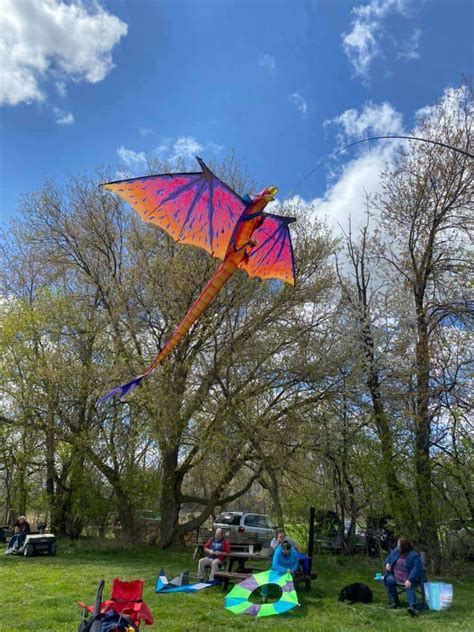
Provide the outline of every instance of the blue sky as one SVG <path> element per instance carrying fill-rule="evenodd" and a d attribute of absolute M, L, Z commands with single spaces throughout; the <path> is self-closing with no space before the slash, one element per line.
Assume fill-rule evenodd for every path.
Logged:
<path fill-rule="evenodd" d="M 98 2 L 53 0 L 1 0 L 0 35 L 0 105 L 1 156 L 0 223 L 20 213 L 19 195 L 40 187 L 45 177 L 64 182 L 68 174 L 93 170 L 98 165 L 109 164 L 137 175 L 144 172 L 144 152 L 170 158 L 195 155 L 218 159 L 233 150 L 252 178 L 262 186 L 277 184 L 283 197 L 297 194 L 311 201 L 335 221 L 343 221 L 350 208 L 357 210 L 363 188 L 376 188 L 379 171 L 388 155 L 380 146 L 343 156 L 346 162 L 331 181 L 324 169 L 298 184 L 323 155 L 336 149 L 341 133 L 347 141 L 373 134 L 407 131 L 414 122 L 417 111 L 435 103 L 449 87 L 459 85 L 463 75 L 473 74 L 473 2 L 469 0 L 346 0 L 102 0 Z"/>

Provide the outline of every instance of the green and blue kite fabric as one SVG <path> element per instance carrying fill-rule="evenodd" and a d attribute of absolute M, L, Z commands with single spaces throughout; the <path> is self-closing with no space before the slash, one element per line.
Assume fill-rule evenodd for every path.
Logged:
<path fill-rule="evenodd" d="M 189 572 L 187 571 L 183 572 L 177 577 L 169 581 L 163 569 L 161 569 L 155 585 L 155 593 L 196 592 L 205 588 L 218 584 L 220 582 L 201 582 L 193 584 L 189 584 Z"/>
<path fill-rule="evenodd" d="M 291 573 L 281 574 L 271 570 L 263 572 L 251 575 L 251 576 L 235 586 L 225 598 L 225 608 L 236 614 L 246 614 L 257 617 L 262 617 L 276 615 L 286 612 L 299 605 L 298 599 L 294 585 Z M 279 600 L 273 603 L 265 603 L 259 604 L 250 602 L 250 596 L 257 588 L 261 588 L 266 585 L 276 585 L 281 588 L 282 594 Z"/>

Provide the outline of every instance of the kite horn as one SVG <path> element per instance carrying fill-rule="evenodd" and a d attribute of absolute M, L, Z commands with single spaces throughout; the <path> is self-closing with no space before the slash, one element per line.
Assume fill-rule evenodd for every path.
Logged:
<path fill-rule="evenodd" d="M 196 156 L 196 158 L 204 174 L 205 173 L 212 173 L 210 169 L 209 168 L 200 157 Z"/>

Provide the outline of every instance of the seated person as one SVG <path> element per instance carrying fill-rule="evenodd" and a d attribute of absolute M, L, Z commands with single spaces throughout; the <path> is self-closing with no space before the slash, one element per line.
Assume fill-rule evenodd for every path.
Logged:
<path fill-rule="evenodd" d="M 389 598 L 389 608 L 398 608 L 400 604 L 397 593 L 397 587 L 403 587 L 406 592 L 409 606 L 408 611 L 410 615 L 415 616 L 417 603 L 415 587 L 422 583 L 423 569 L 423 564 L 420 554 L 414 550 L 413 546 L 409 540 L 400 538 L 397 543 L 397 547 L 391 550 L 384 563 L 384 569 L 385 571 L 384 580 Z"/>
<path fill-rule="evenodd" d="M 271 569 L 281 574 L 284 574 L 288 572 L 294 573 L 298 569 L 299 561 L 298 555 L 295 548 L 285 539 L 283 543 L 278 546 L 275 551 L 273 557 Z"/>
<path fill-rule="evenodd" d="M 215 572 L 219 570 L 222 566 L 226 555 L 230 554 L 230 546 L 227 540 L 224 539 L 222 529 L 218 528 L 215 533 L 214 537 L 209 539 L 204 546 L 204 552 L 207 556 L 200 559 L 198 565 L 198 581 L 205 581 L 205 568 L 210 567 L 209 581 L 213 581 L 214 579 Z"/>
<path fill-rule="evenodd" d="M 27 521 L 25 516 L 20 516 L 17 521 L 14 525 L 14 534 L 10 540 L 7 552 L 20 549 L 23 545 L 27 535 L 31 532 L 30 526 Z"/>
<path fill-rule="evenodd" d="M 290 543 L 293 548 L 297 551 L 299 550 L 294 541 L 286 537 L 283 530 L 277 530 L 276 535 L 271 541 L 270 546 L 272 553 L 274 553 L 278 546 L 282 544 L 285 540 Z"/>

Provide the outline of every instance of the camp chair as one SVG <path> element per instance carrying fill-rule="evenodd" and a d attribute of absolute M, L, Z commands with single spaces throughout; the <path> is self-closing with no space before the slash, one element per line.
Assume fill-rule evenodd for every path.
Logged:
<path fill-rule="evenodd" d="M 312 571 L 312 559 L 306 555 L 298 552 L 299 565 L 298 568 L 294 574 L 294 580 L 295 586 L 302 584 L 304 584 L 307 591 L 311 588 L 311 580 L 316 579 L 318 574 Z"/>
<path fill-rule="evenodd" d="M 153 623 L 153 617 L 151 612 L 148 607 L 142 599 L 143 587 L 143 580 L 137 580 L 129 582 L 114 578 L 112 584 L 112 591 L 111 598 L 100 605 L 100 613 L 106 613 L 113 610 L 116 613 L 126 615 L 138 627 L 142 621 L 149 626 Z M 82 603 L 78 604 L 90 613 L 94 610 L 94 606 L 86 606 Z"/>
<path fill-rule="evenodd" d="M 428 581 L 427 577 L 426 566 L 426 556 L 422 551 L 420 554 L 422 561 L 422 565 L 423 565 L 421 578 L 419 583 L 413 586 L 417 597 L 417 610 L 424 610 L 428 609 L 425 596 L 424 588 L 424 584 Z M 405 592 L 405 588 L 403 584 L 397 584 L 397 597 L 398 597 Z"/>
<path fill-rule="evenodd" d="M 413 586 L 417 597 L 417 610 L 425 610 L 429 608 L 426 602 L 425 594 L 423 586 L 427 580 L 425 575 L 423 575 L 421 581 L 417 584 Z M 405 592 L 405 588 L 403 584 L 397 584 L 397 597 L 398 597 Z"/>

